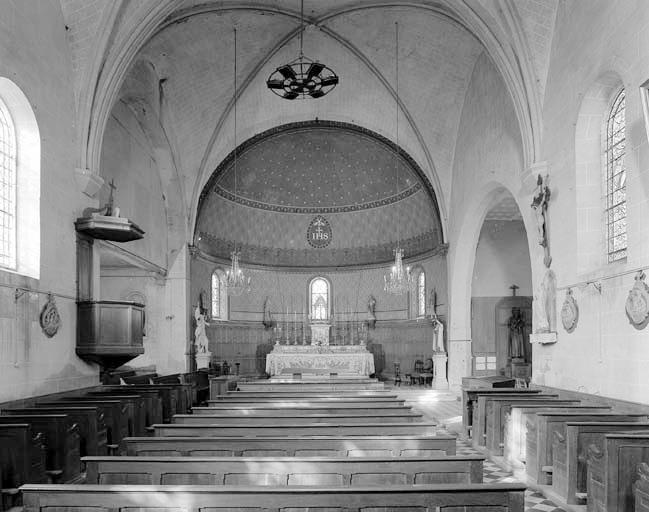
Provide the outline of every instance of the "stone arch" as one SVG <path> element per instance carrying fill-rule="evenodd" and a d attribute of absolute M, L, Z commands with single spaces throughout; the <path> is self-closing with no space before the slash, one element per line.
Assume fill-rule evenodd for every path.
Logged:
<path fill-rule="evenodd" d="M 459 222 L 458 235 L 456 242 L 450 246 L 448 255 L 449 289 L 449 382 L 452 387 L 460 386 L 462 376 L 470 375 L 471 365 L 471 304 L 472 280 L 476 258 L 476 250 L 481 230 L 488 212 L 506 196 L 513 197 L 522 215 L 527 235 L 527 240 L 531 258 L 537 240 L 530 239 L 529 233 L 534 233 L 531 216 L 523 203 L 525 199 L 521 194 L 512 194 L 518 177 L 514 177 L 507 183 L 492 181 L 474 192 L 467 200 L 467 204 L 473 205 Z M 534 268 L 532 264 L 532 279 L 534 283 Z"/>
<path fill-rule="evenodd" d="M 575 199 L 577 226 L 577 270 L 580 275 L 596 270 L 606 263 L 604 219 L 602 180 L 603 165 L 602 156 L 603 130 L 612 100 L 624 86 L 622 79 L 618 73 L 609 71 L 599 75 L 583 95 L 579 109 L 575 126 Z"/>

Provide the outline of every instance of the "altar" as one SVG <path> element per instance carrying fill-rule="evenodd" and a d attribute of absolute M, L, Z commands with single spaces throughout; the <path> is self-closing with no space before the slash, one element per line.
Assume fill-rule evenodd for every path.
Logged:
<path fill-rule="evenodd" d="M 356 376 L 365 377 L 375 373 L 375 368 L 373 356 L 363 345 L 330 346 L 306 345 L 278 345 L 266 356 L 266 373 L 272 376 L 283 374 L 305 373 L 328 374 L 334 373 L 342 377 Z"/>

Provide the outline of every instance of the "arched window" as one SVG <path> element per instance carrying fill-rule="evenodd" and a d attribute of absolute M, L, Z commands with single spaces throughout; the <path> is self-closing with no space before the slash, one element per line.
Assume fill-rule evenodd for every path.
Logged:
<path fill-rule="evenodd" d="M 316 277 L 311 281 L 309 290 L 310 302 L 310 314 L 312 320 L 329 320 L 330 291 L 329 281 L 321 277 Z"/>
<path fill-rule="evenodd" d="M 425 316 L 426 312 L 426 282 L 425 273 L 422 269 L 419 273 L 417 280 L 417 316 L 421 317 Z"/>
<path fill-rule="evenodd" d="M 603 188 L 606 192 L 605 203 L 607 252 L 609 263 L 626 258 L 627 254 L 626 181 L 625 151 L 626 147 L 625 132 L 626 127 L 625 118 L 625 92 L 623 88 L 616 95 L 606 121 L 604 157 L 605 157 L 605 170 L 604 174 L 605 184 Z"/>
<path fill-rule="evenodd" d="M 12 118 L 4 102 L 0 98 L 0 267 L 16 270 L 16 140 L 16 134 Z"/>
<path fill-rule="evenodd" d="M 212 274 L 211 279 L 211 308 L 210 315 L 212 319 L 223 320 L 227 320 L 227 291 L 225 285 L 225 275 L 223 271 L 219 269 L 215 269 Z"/>

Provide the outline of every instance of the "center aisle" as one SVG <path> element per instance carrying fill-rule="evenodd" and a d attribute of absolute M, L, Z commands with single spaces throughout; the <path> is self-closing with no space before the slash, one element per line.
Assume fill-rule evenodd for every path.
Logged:
<path fill-rule="evenodd" d="M 410 387 L 391 387 L 386 383 L 386 389 L 397 393 L 400 399 L 404 399 L 406 404 L 412 406 L 414 412 L 422 414 L 424 422 L 435 421 L 439 426 L 444 426 L 447 432 L 458 436 L 457 443 L 457 455 L 478 455 L 483 454 L 475 449 L 461 437 L 462 433 L 462 416 L 461 403 L 452 392 Z M 525 493 L 525 512 L 566 512 L 563 508 L 558 507 L 551 501 L 545 498 L 541 493 L 528 489 Z M 488 459 L 483 464 L 484 483 L 504 483 L 518 481 L 513 475 Z"/>

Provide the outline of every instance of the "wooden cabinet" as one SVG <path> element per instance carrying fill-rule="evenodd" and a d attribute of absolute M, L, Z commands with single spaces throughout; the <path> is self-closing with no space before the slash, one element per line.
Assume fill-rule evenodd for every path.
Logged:
<path fill-rule="evenodd" d="M 143 353 L 144 305 L 134 302 L 106 301 L 83 301 L 78 303 L 77 340 L 76 352 L 80 357 L 97 363 L 106 368 L 115 368 Z"/>

